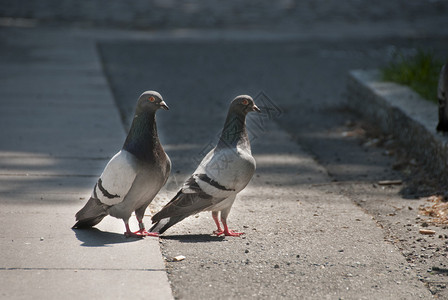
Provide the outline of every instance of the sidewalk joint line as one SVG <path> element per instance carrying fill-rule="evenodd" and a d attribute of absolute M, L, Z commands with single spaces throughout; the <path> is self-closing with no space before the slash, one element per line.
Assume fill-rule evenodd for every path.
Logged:
<path fill-rule="evenodd" d="M 36 270 L 49 271 L 53 270 L 58 271 L 128 271 L 159 272 L 164 272 L 167 270 L 163 269 L 152 268 L 138 269 L 134 268 L 130 269 L 112 268 L 54 268 L 34 267 L 0 267 L 0 271 L 12 271 L 17 270 L 32 271 Z"/>

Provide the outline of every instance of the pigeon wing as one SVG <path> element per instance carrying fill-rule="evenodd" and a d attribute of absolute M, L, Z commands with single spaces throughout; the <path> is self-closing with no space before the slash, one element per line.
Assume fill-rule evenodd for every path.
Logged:
<path fill-rule="evenodd" d="M 95 186 L 92 197 L 99 199 L 103 204 L 110 205 L 115 205 L 123 201 L 125 197 L 131 188 L 137 175 L 136 160 L 133 155 L 125 150 L 121 150 L 109 161 Z"/>

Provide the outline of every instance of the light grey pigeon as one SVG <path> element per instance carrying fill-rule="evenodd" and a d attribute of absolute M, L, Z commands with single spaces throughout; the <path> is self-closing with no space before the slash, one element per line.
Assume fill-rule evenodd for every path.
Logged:
<path fill-rule="evenodd" d="M 251 152 L 250 142 L 246 129 L 246 114 L 253 111 L 261 112 L 251 97 L 246 95 L 240 95 L 231 102 L 225 123 L 217 146 L 206 155 L 191 177 L 189 177 L 175 196 L 163 209 L 151 218 L 154 224 L 150 231 L 161 234 L 170 227 L 187 217 L 202 211 L 212 211 L 212 216 L 217 226 L 216 235 L 239 236 L 244 233 L 234 232 L 227 227 L 227 218 L 237 194 L 246 187 L 255 172 L 256 164 Z M 223 227 L 222 229 L 218 218 L 219 213 Z"/>
<path fill-rule="evenodd" d="M 439 77 L 438 86 L 438 91 L 439 113 L 439 121 L 436 130 L 441 131 L 448 132 L 448 63 L 442 67 Z"/>
<path fill-rule="evenodd" d="M 122 148 L 108 163 L 93 189 L 92 195 L 86 204 L 76 215 L 77 222 L 72 228 L 87 228 L 98 224 L 105 216 L 110 215 L 124 220 L 126 230 L 125 236 L 129 237 L 156 236 L 156 234 L 147 232 L 143 222 L 144 213 L 147 207 L 166 182 L 170 173 L 171 163 L 159 140 L 157 131 L 155 113 L 160 108 L 169 109 L 160 94 L 154 91 L 146 91 L 139 97 L 133 121 L 130 130 Z M 131 215 L 134 211 L 139 224 L 139 231 L 131 232 L 128 222 Z"/>

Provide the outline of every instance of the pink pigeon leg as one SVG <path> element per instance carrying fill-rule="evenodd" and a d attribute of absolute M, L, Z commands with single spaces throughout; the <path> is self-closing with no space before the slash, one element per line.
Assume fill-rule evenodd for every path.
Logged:
<path fill-rule="evenodd" d="M 224 232 L 221 227 L 220 224 L 218 217 L 218 211 L 213 211 L 212 214 L 213 220 L 214 220 L 217 227 L 217 230 L 213 232 L 214 234 L 218 236 L 224 233 Z"/>
<path fill-rule="evenodd" d="M 141 225 L 140 228 L 141 228 L 139 231 L 133 232 L 131 231 L 128 223 L 126 221 L 125 224 L 126 232 L 124 233 L 125 237 L 129 237 L 142 238 L 146 236 L 158 236 L 158 235 L 157 233 L 149 233 L 144 229 L 144 225 L 143 227 L 143 229 Z M 147 234 L 144 233 L 146 232 Z M 139 224 L 140 226 L 140 222 Z"/>
<path fill-rule="evenodd" d="M 131 231 L 128 223 L 126 221 L 125 224 L 126 232 L 124 234 L 126 238 L 131 237 L 143 238 L 144 237 L 143 235 L 132 232 Z"/>
<path fill-rule="evenodd" d="M 140 229 L 138 231 L 134 232 L 133 233 L 140 236 L 151 236 L 158 237 L 159 235 L 158 233 L 148 232 L 145 228 L 143 221 L 137 217 L 138 223 L 139 223 L 139 227 Z"/>
<path fill-rule="evenodd" d="M 223 224 L 224 228 L 223 234 L 226 236 L 240 236 L 244 234 L 244 232 L 236 232 L 234 231 L 229 229 L 226 222 L 226 219 L 222 218 L 222 220 L 221 220 Z"/>

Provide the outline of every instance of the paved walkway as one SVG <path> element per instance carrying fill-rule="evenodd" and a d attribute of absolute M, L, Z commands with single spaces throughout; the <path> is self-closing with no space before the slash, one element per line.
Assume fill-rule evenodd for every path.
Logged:
<path fill-rule="evenodd" d="M 3 43 L 0 49 L 0 229 L 0 297 L 11 299 L 80 299 L 114 299 L 118 298 L 149 299 L 171 299 L 172 295 L 157 238 L 138 240 L 124 238 L 122 221 L 109 217 L 100 223 L 97 230 L 85 231 L 73 231 L 74 215 L 84 204 L 96 179 L 107 161 L 121 146 L 125 135 L 116 106 L 102 71 L 95 44 L 96 37 L 113 38 L 107 32 L 70 29 L 65 30 L 40 28 L 25 29 L 3 28 L 0 32 L 0 39 Z M 294 241 L 296 230 L 306 223 L 312 233 L 316 232 L 328 223 L 328 219 L 317 220 L 304 212 L 318 211 L 332 220 L 335 229 L 319 233 L 320 237 L 292 246 L 307 257 L 307 275 L 314 284 L 305 283 L 299 293 L 329 295 L 320 285 L 340 286 L 335 280 L 352 269 L 351 263 L 356 257 L 361 264 L 360 275 L 350 280 L 353 291 L 346 295 L 358 295 L 360 286 L 372 293 L 367 296 L 400 294 L 430 299 L 429 292 L 405 266 L 404 258 L 394 247 L 384 242 L 382 233 L 373 220 L 345 197 L 338 197 L 338 201 L 324 208 L 322 190 L 305 191 L 303 218 L 291 217 L 292 226 L 284 227 L 284 234 Z M 306 156 L 287 136 L 276 128 L 260 149 L 266 152 L 258 156 L 261 173 L 264 166 L 273 172 L 260 179 L 256 178 L 245 194 L 250 199 L 234 209 L 235 224 L 249 217 L 237 211 L 246 211 L 243 206 L 258 207 L 262 216 L 263 210 L 284 217 L 284 211 L 293 211 L 297 206 L 297 186 L 304 183 L 298 179 L 296 165 L 309 171 L 319 166 L 310 159 L 299 159 L 290 153 Z M 277 208 L 258 204 L 259 194 L 280 190 L 264 186 L 266 178 L 271 182 L 285 185 L 281 192 L 289 200 Z M 320 256 L 323 252 L 328 259 L 334 258 L 342 268 L 321 275 Z M 356 228 L 339 239 L 333 239 L 336 230 L 359 218 Z M 371 279 L 372 271 L 384 289 L 372 292 L 365 282 Z M 187 243 L 181 254 L 213 246 L 206 242 L 194 247 Z M 276 286 L 285 287 L 283 273 L 270 278 L 279 280 Z M 277 249 L 265 250 L 263 244 L 260 255 L 277 255 Z M 264 245 L 274 245 L 275 236 L 264 239 Z M 343 259 L 338 251 L 343 243 L 351 246 L 345 249 Z M 280 145 L 287 155 L 281 155 L 273 145 Z M 294 166 L 288 170 L 294 172 L 294 176 L 285 171 L 284 164 Z M 191 218 L 172 232 L 196 220 Z M 194 276 L 195 280 L 207 281 L 211 279 Z M 230 243 L 244 247 L 239 241 L 234 239 Z M 327 178 L 316 171 L 319 181 Z M 181 161 L 172 150 L 175 163 Z M 264 236 L 260 235 L 252 236 L 262 242 Z M 176 145 L 180 139 L 178 134 L 172 144 Z M 383 273 L 385 264 L 392 271 Z M 247 277 L 254 272 L 250 264 Z M 169 118 L 176 118 L 174 109 Z M 192 129 L 183 128 L 183 134 Z M 195 264 L 194 258 L 186 263 Z"/>
<path fill-rule="evenodd" d="M 118 299 L 171 299 L 172 297 L 157 239 L 149 238 L 143 240 L 127 239 L 123 236 L 124 226 L 120 220 L 108 217 L 94 231 L 75 231 L 70 228 L 75 223 L 74 214 L 83 206 L 97 177 L 108 160 L 122 145 L 125 135 L 116 106 L 101 68 L 94 39 L 85 34 L 69 30 L 1 28 L 0 69 L 0 279 L 0 299 Z"/>

